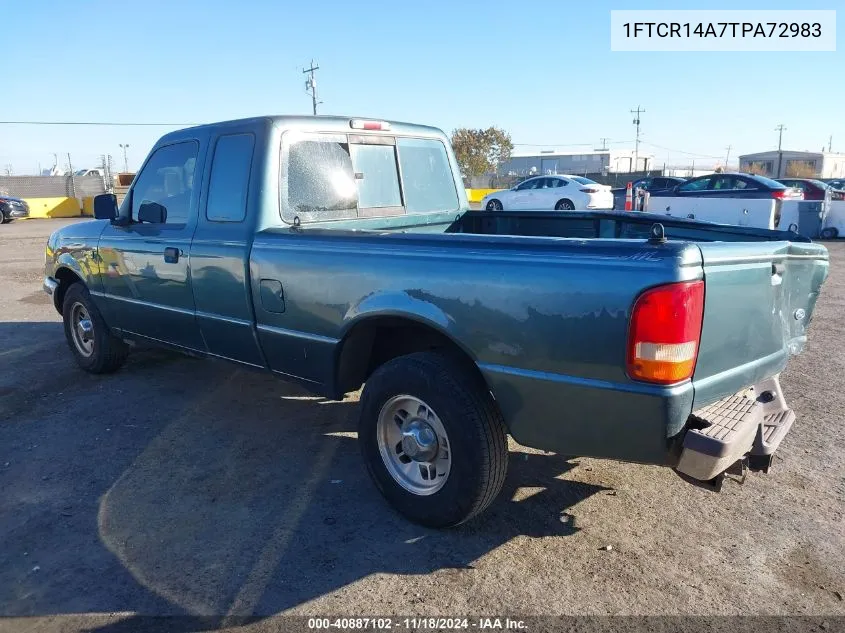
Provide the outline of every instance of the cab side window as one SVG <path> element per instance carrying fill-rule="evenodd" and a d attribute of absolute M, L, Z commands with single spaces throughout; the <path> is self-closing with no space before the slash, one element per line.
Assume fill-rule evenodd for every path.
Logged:
<path fill-rule="evenodd" d="M 240 222 L 245 219 L 247 196 L 254 144 L 254 136 L 250 134 L 223 135 L 217 141 L 214 151 L 206 209 L 206 216 L 209 221 L 220 222 Z"/>
<path fill-rule="evenodd" d="M 146 203 L 156 203 L 164 207 L 164 220 L 166 224 L 186 224 L 190 219 L 191 205 L 198 148 L 198 144 L 192 140 L 165 146 L 155 151 L 134 181 L 131 199 L 131 219 L 137 223 L 141 206 Z"/>

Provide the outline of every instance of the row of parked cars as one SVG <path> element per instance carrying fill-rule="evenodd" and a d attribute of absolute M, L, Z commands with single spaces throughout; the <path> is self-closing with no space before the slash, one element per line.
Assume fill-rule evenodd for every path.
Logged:
<path fill-rule="evenodd" d="M 634 182 L 634 188 L 654 196 L 670 197 L 767 198 L 786 200 L 824 200 L 828 195 L 831 200 L 845 200 L 845 181 L 824 182 L 816 179 L 790 178 L 775 180 L 762 176 L 743 173 L 715 173 L 693 178 L 662 176 L 647 177 Z M 489 211 L 504 210 L 572 210 L 623 209 L 626 188 L 612 188 L 584 177 L 562 174 L 555 174 L 529 178 L 510 189 L 490 193 L 482 201 L 482 208 Z"/>
<path fill-rule="evenodd" d="M 837 181 L 827 183 L 816 179 L 800 178 L 786 178 L 774 180 L 763 176 L 743 173 L 715 173 L 688 179 L 673 177 L 648 177 L 635 182 L 634 187 L 657 197 L 707 197 L 752 199 L 769 198 L 785 200 L 824 200 L 828 197 L 832 200 L 845 200 L 845 191 L 835 185 L 844 184 Z M 621 208 L 618 203 L 620 195 L 624 196 L 625 188 L 613 190 L 617 208 Z"/>

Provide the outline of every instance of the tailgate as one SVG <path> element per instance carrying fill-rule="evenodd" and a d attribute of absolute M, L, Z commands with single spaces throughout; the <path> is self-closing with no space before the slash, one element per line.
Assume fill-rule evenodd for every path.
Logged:
<path fill-rule="evenodd" d="M 828 273 L 828 254 L 825 248 L 817 243 L 770 242 L 698 243 L 703 258 L 705 285 L 705 306 L 700 347 L 693 381 L 695 389 L 694 408 L 702 407 L 779 373 L 784 367 L 790 354 L 797 354 L 803 349 L 809 324 L 821 286 Z"/>

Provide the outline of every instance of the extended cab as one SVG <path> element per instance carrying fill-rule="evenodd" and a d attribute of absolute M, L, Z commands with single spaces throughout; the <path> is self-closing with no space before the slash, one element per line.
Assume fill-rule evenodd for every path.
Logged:
<path fill-rule="evenodd" d="M 455 525 L 481 512 L 498 494 L 506 473 L 508 432 L 521 444 L 560 453 L 666 465 L 695 481 L 718 485 L 725 471 L 740 462 L 764 471 L 794 420 L 777 380 L 789 357 L 802 349 L 813 309 L 829 266 L 825 248 L 793 233 L 724 226 L 639 213 L 470 211 L 453 152 L 441 130 L 416 125 L 334 117 L 265 117 L 195 127 L 166 135 L 154 146 L 119 210 L 112 195 L 95 200 L 96 220 L 62 227 L 49 238 L 44 286 L 62 316 L 69 347 L 82 369 L 99 374 L 119 369 L 133 345 L 144 342 L 231 361 L 296 382 L 325 397 L 340 398 L 364 385 L 358 438 L 371 476 L 388 501 L 412 519 L 431 526 Z"/>

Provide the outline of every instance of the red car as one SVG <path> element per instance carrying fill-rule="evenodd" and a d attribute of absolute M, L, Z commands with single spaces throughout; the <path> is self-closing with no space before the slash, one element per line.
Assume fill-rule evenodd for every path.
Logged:
<path fill-rule="evenodd" d="M 800 189 L 804 195 L 804 200 L 824 200 L 827 190 L 830 188 L 831 200 L 845 200 L 845 191 L 831 188 L 828 184 L 818 180 L 813 179 L 793 178 L 788 178 L 784 179 L 778 179 L 779 182 L 787 186 Z"/>

